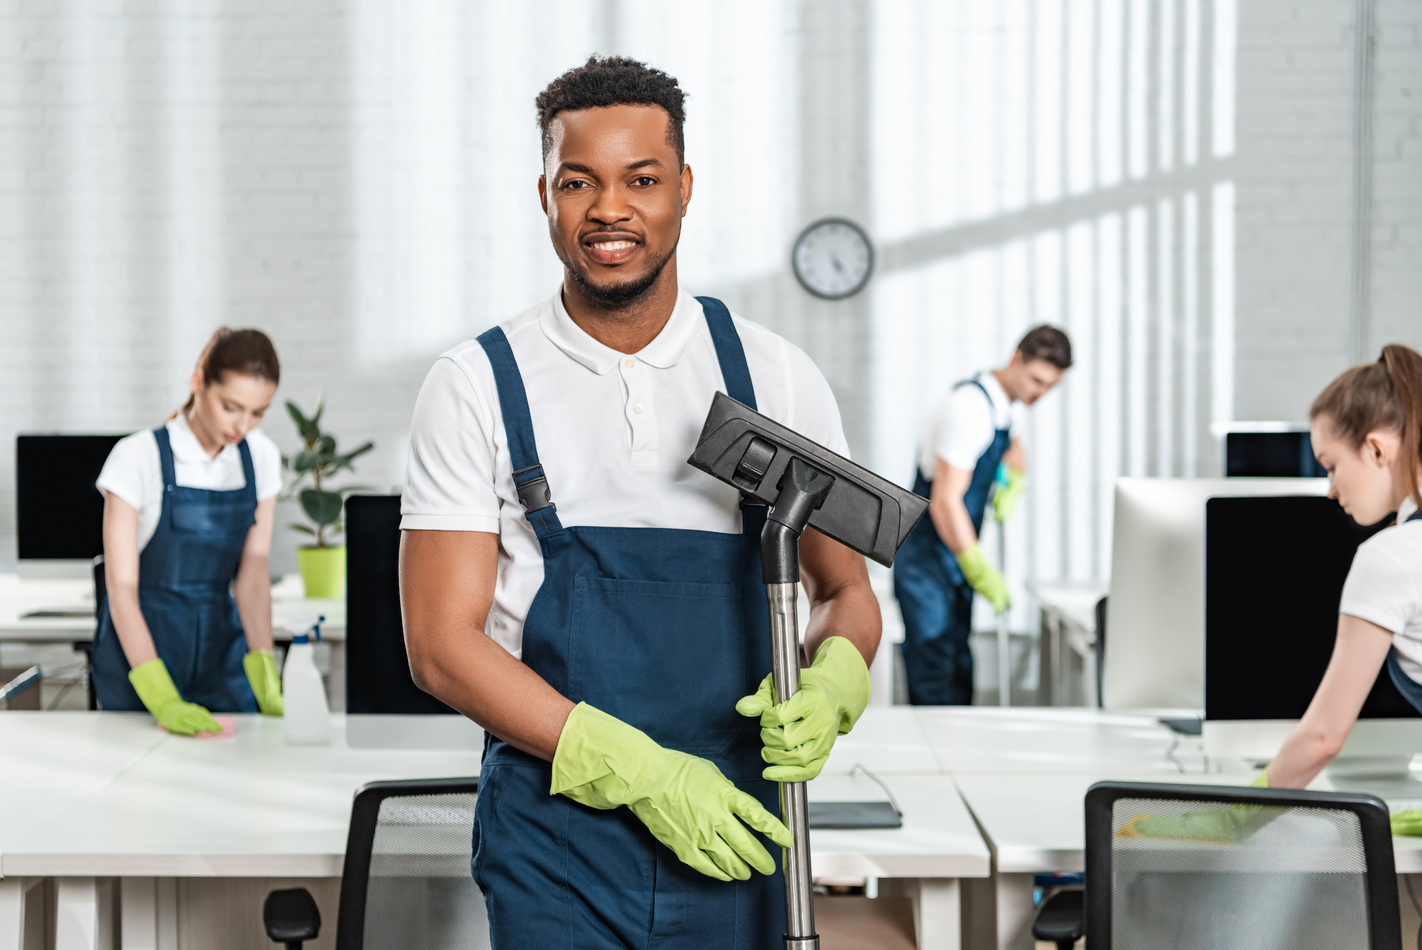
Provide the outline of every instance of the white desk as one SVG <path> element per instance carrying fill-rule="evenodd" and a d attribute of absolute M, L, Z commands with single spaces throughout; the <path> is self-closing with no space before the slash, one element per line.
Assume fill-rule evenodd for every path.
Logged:
<path fill-rule="evenodd" d="M 903 826 L 898 829 L 838 831 L 818 830 L 811 833 L 813 874 L 826 877 L 879 877 L 881 890 L 886 890 L 887 878 L 902 884 L 902 892 L 914 900 L 919 950 L 935 950 L 959 947 L 961 930 L 961 895 L 959 879 L 986 879 L 990 873 L 989 851 L 949 777 L 929 775 L 881 775 L 903 813 Z M 864 777 L 822 775 L 808 785 L 810 801 L 883 801 L 883 790 Z"/>
<path fill-rule="evenodd" d="M 92 950 L 113 946 L 103 925 L 118 899 L 111 881 L 120 878 L 124 947 L 151 950 L 178 938 L 178 880 L 304 878 L 324 887 L 340 874 L 353 792 L 373 779 L 478 774 L 478 752 L 355 750 L 344 746 L 344 717 L 337 715 L 330 747 L 287 747 L 279 720 L 242 715 L 232 739 L 196 740 L 163 735 L 143 713 L 7 713 L 0 717 L 0 747 L 23 752 L 6 760 L 8 788 L 11 778 L 26 791 L 12 803 L 25 808 L 52 798 L 37 820 L 0 825 L 0 950 L 17 947 L 30 886 L 45 878 L 55 879 L 59 908 L 59 950 Z M 857 761 L 879 768 L 905 813 L 904 828 L 890 831 L 824 831 L 814 834 L 812 860 L 818 874 L 829 876 L 872 876 L 898 882 L 902 893 L 915 898 L 923 950 L 953 950 L 960 945 L 959 879 L 987 878 L 989 852 L 948 776 L 890 774 L 889 768 L 932 760 L 909 709 L 878 710 L 866 717 L 860 740 L 879 749 L 843 745 L 847 769 Z M 826 774 L 810 786 L 812 799 L 883 798 L 879 788 L 861 777 Z M 210 947 L 246 946 L 250 932 L 214 939 Z M 231 925 L 259 927 L 259 902 Z M 78 774 L 56 765 L 84 759 Z"/>
<path fill-rule="evenodd" d="M 880 777 L 890 774 L 939 774 L 941 770 L 922 726 L 918 711 L 909 706 L 868 707 L 850 734 L 838 738 L 821 775 L 848 775 L 857 763 Z"/>
<path fill-rule="evenodd" d="M 1175 736 L 1152 715 L 1122 714 L 1079 708 L 918 707 L 919 722 L 942 771 L 956 776 L 973 773 L 1051 774 L 1105 769 L 1179 771 L 1167 757 Z"/>

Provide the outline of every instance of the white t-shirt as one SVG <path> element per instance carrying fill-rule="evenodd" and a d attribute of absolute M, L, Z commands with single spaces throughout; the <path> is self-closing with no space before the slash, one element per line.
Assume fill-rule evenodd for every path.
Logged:
<path fill-rule="evenodd" d="M 1418 509 L 1409 498 L 1400 507 L 1397 524 L 1378 533 L 1359 546 L 1345 582 L 1338 612 L 1366 620 L 1392 632 L 1402 668 L 1412 679 L 1422 682 L 1422 521 L 1405 521 Z"/>
<path fill-rule="evenodd" d="M 163 479 L 157 439 L 150 429 L 125 437 L 116 444 L 107 459 L 96 482 L 97 490 L 111 492 L 138 511 L 138 547 L 141 552 L 153 536 L 161 513 L 163 493 Z M 212 490 L 231 490 L 245 487 L 245 477 L 237 444 L 225 445 L 215 458 L 210 458 L 181 414 L 166 424 L 173 455 L 176 482 L 179 486 Z M 259 430 L 251 430 L 246 438 L 252 458 L 259 501 L 277 495 L 282 487 L 281 453 L 273 441 Z"/>
<path fill-rule="evenodd" d="M 930 418 L 920 450 L 919 467 L 925 479 L 932 480 L 939 458 L 958 469 L 972 471 L 993 441 L 997 430 L 1007 428 L 1015 439 L 1020 430 L 1024 408 L 1020 403 L 1010 400 L 994 374 L 990 372 L 981 372 L 975 378 L 987 390 L 992 406 L 977 386 L 969 384 L 955 387 L 940 400 Z"/>
<path fill-rule="evenodd" d="M 637 354 L 620 354 L 595 340 L 570 320 L 559 293 L 502 325 L 522 375 L 537 441 L 537 451 L 562 525 L 670 528 L 740 533 L 739 492 L 686 463 L 701 433 L 714 392 L 726 389 L 702 307 L 683 291 L 661 333 Z M 498 576 L 485 632 L 516 656 L 521 656 L 523 622 L 543 579 L 543 562 L 536 536 L 515 493 L 507 441 L 491 365 L 478 341 L 467 341 L 441 355 L 428 375 L 415 405 L 401 529 L 492 532 L 500 535 Z M 837 405 L 828 384 L 805 353 L 770 331 L 733 315 L 746 355 L 760 412 L 836 452 L 848 455 Z"/>

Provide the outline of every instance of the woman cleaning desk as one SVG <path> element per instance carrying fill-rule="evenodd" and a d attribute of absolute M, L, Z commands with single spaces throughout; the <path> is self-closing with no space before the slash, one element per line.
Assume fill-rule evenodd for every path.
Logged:
<path fill-rule="evenodd" d="M 162 427 L 129 435 L 114 447 L 95 485 L 106 496 L 103 531 L 107 596 L 101 606 L 92 655 L 92 674 L 99 706 L 107 710 L 150 711 L 166 730 L 183 735 L 221 731 L 211 711 L 283 714 L 283 700 L 272 646 L 270 581 L 267 567 L 276 498 L 281 486 L 281 454 L 273 442 L 257 430 L 279 383 L 279 362 L 270 338 L 256 329 L 221 329 L 209 340 L 190 379 L 191 393 L 185 405 Z"/>
<path fill-rule="evenodd" d="M 1382 666 L 1410 703 L 1422 712 L 1422 506 L 1422 355 L 1406 346 L 1386 345 L 1379 360 L 1351 368 L 1334 380 L 1315 400 L 1310 412 L 1312 446 L 1330 481 L 1330 493 L 1359 524 L 1375 524 L 1396 510 L 1398 522 L 1363 543 L 1357 551 L 1340 599 L 1338 634 L 1330 662 L 1311 704 L 1265 772 L 1269 787 L 1304 788 L 1339 753 Z M 1422 833 L 1421 814 L 1412 833 Z"/>

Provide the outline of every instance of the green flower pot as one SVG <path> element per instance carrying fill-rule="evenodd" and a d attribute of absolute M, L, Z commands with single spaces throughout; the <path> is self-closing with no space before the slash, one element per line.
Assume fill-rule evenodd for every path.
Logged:
<path fill-rule="evenodd" d="M 306 597 L 314 599 L 344 599 L 346 587 L 346 548 L 342 546 L 304 546 L 297 549 L 297 557 Z"/>

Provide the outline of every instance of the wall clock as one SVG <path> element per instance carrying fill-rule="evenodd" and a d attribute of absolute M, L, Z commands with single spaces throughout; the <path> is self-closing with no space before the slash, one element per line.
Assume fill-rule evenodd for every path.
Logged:
<path fill-rule="evenodd" d="M 842 218 L 825 218 L 810 224 L 797 238 L 792 253 L 792 265 L 796 278 L 809 293 L 825 299 L 842 299 L 858 293 L 866 284 L 872 272 L 874 255 L 872 243 L 863 229 L 852 221 Z"/>

